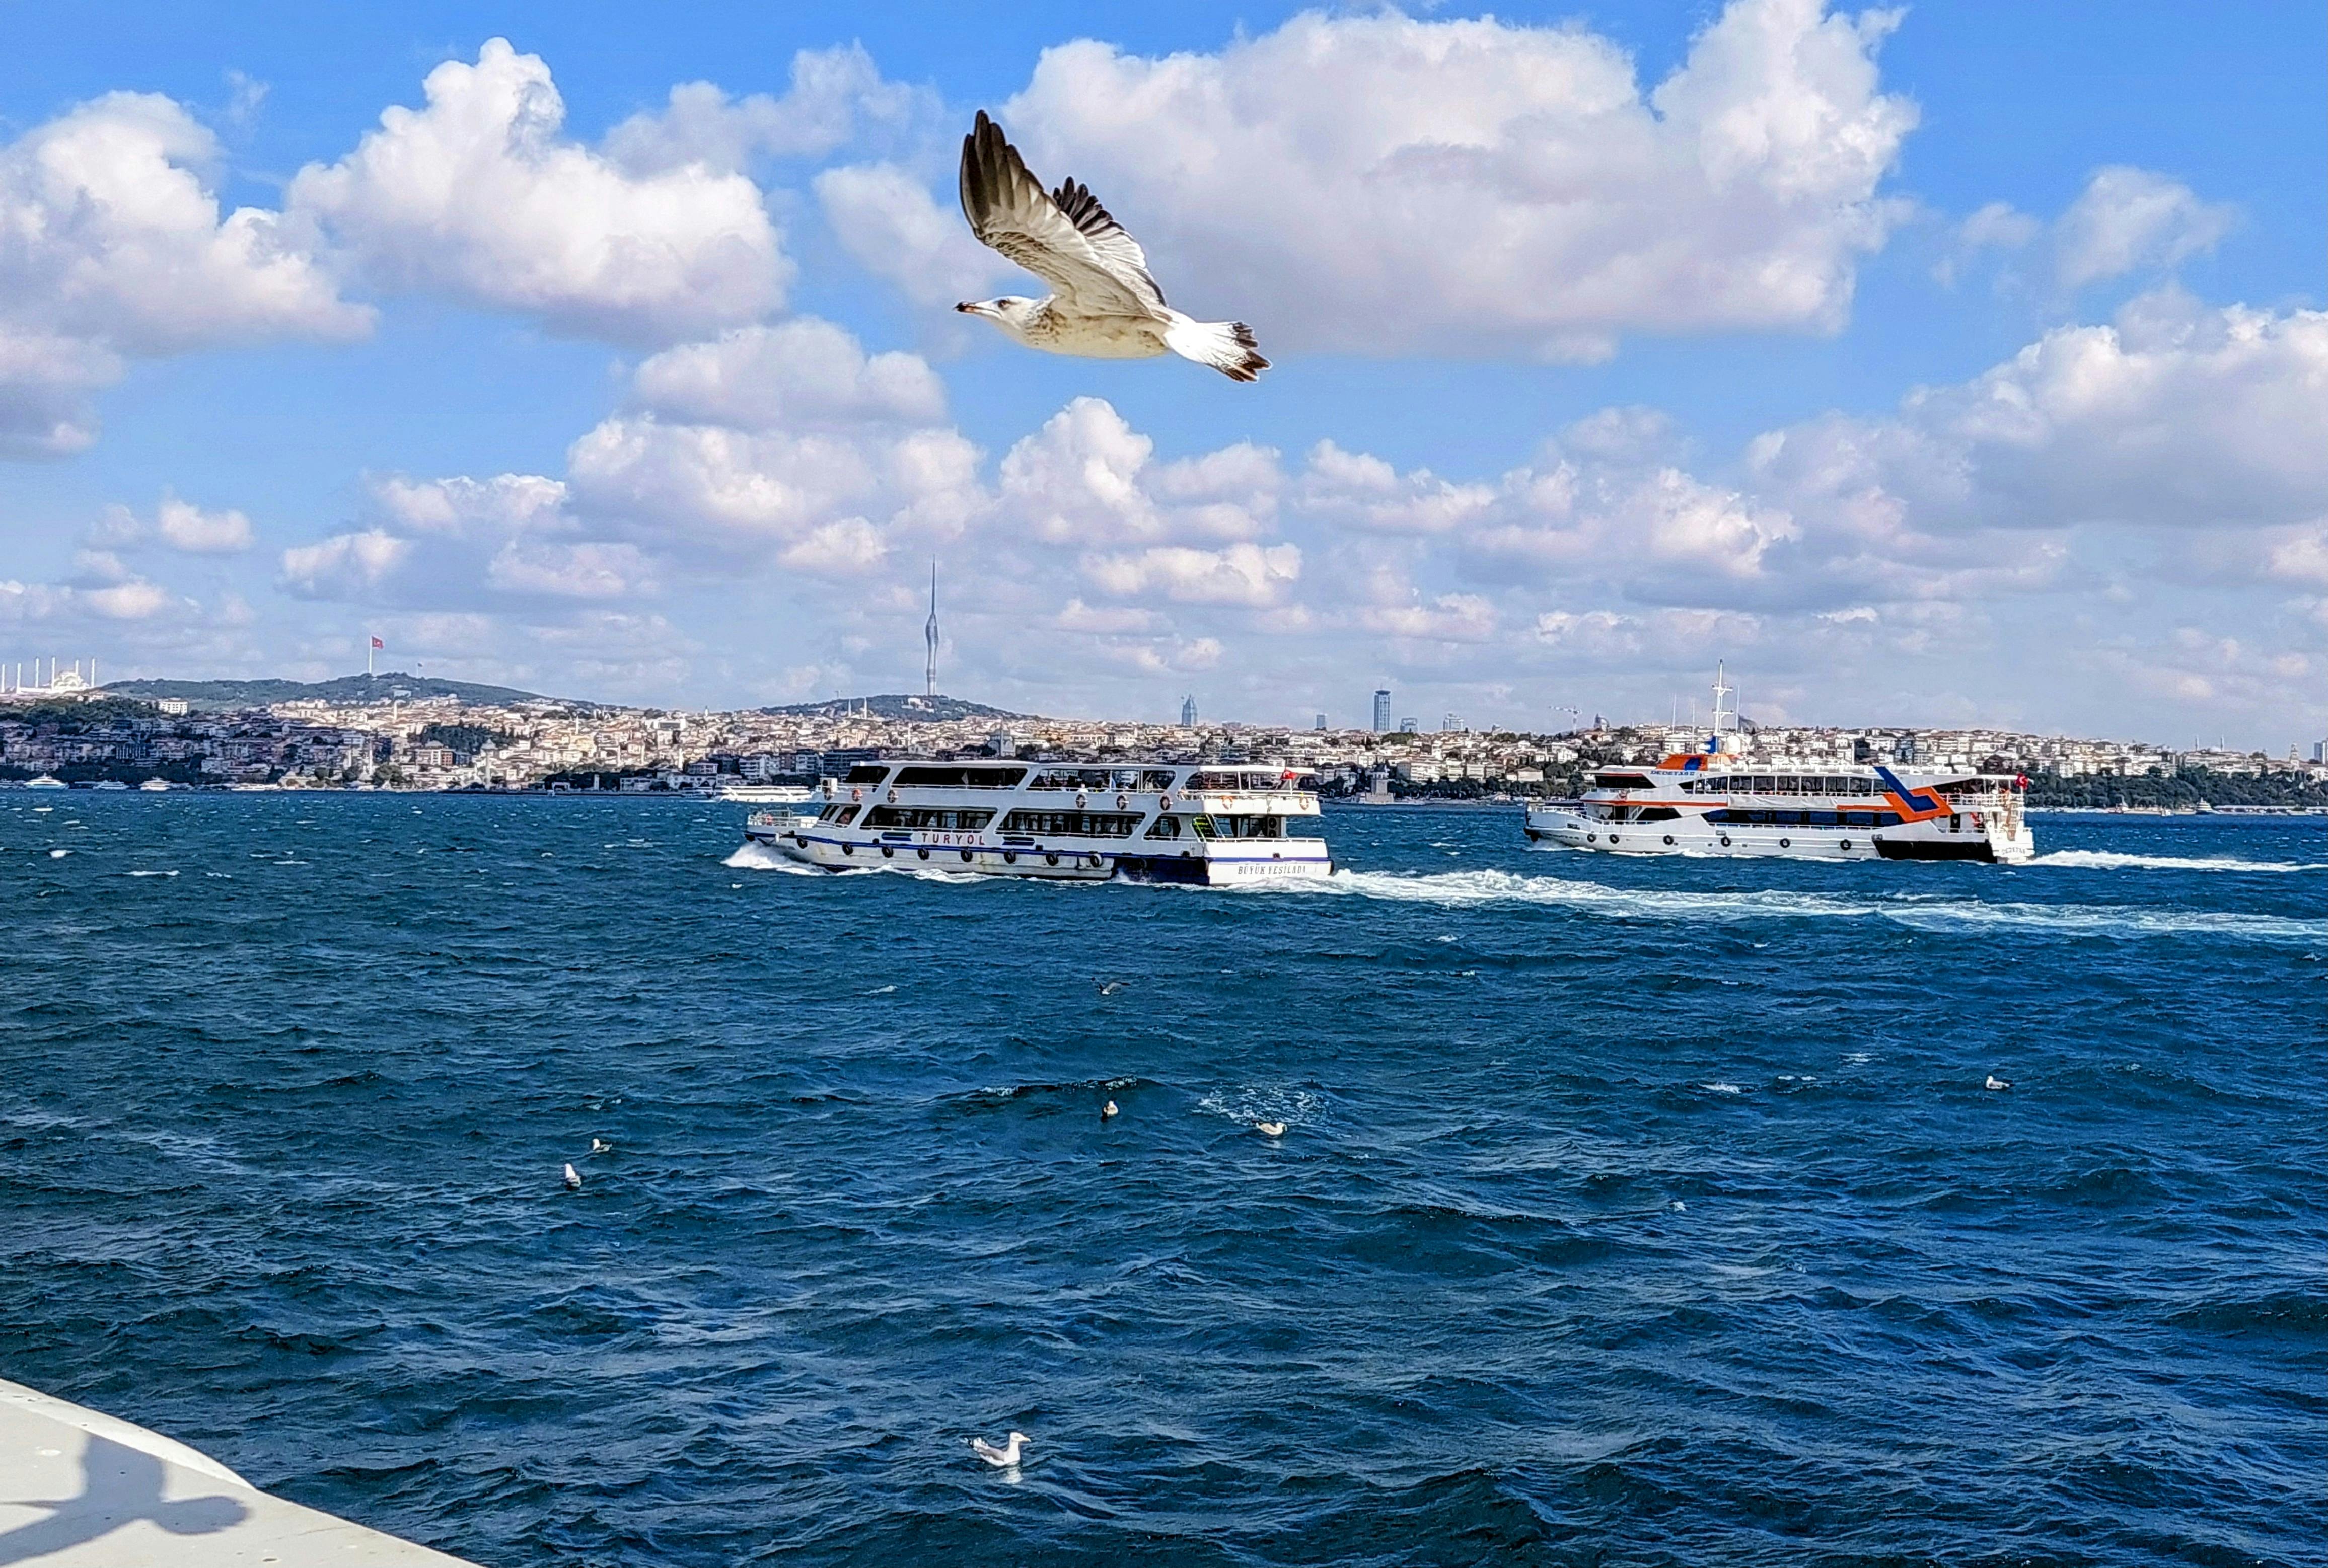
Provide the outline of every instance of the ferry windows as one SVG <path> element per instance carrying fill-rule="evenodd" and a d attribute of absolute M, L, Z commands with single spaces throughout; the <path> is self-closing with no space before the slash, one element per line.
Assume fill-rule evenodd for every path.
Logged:
<path fill-rule="evenodd" d="M 850 784 L 868 784 L 880 783 L 889 771 L 886 765 L 871 764 L 860 764 L 850 767 L 842 782 Z"/>
<path fill-rule="evenodd" d="M 1009 833 L 1112 838 L 1129 838 L 1141 821 L 1138 815 L 1067 811 L 1019 810 L 1011 812 L 1002 823 L 1002 831 Z"/>
<path fill-rule="evenodd" d="M 1153 792 L 1169 791 L 1174 787 L 1176 777 L 1174 771 L 1169 769 L 1149 769 L 1141 774 L 1138 788 L 1143 791 Z"/>
<path fill-rule="evenodd" d="M 1007 768 L 922 765 L 906 766 L 900 769 L 896 781 L 898 785 L 962 788 L 1015 788 L 1024 780 L 1028 770 L 1022 767 Z"/>
<path fill-rule="evenodd" d="M 1159 816 L 1144 836 L 1151 840 L 1169 840 L 1179 837 L 1181 832 L 1181 822 L 1177 816 Z"/>
<path fill-rule="evenodd" d="M 1840 813 L 1845 826 L 1858 828 L 1872 828 L 1876 825 L 1876 813 L 1865 811 L 1852 811 Z"/>
<path fill-rule="evenodd" d="M 975 831 L 983 829 L 995 814 L 991 809 L 947 809 L 883 806 L 872 807 L 864 821 L 868 828 L 898 828 L 927 831 Z"/>
<path fill-rule="evenodd" d="M 1681 814 L 1675 809 L 1670 807 L 1653 806 L 1639 809 L 1632 820 L 1640 822 L 1650 822 L 1673 821 Z"/>
<path fill-rule="evenodd" d="M 849 825 L 863 808 L 855 804 L 836 804 L 826 806 L 820 814 L 819 821 L 840 825 Z"/>

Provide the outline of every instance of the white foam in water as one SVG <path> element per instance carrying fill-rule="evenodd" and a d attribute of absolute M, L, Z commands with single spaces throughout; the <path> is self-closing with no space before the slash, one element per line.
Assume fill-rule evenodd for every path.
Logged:
<path fill-rule="evenodd" d="M 789 859 L 768 846 L 754 841 L 746 841 L 723 861 L 722 865 L 729 869 L 774 871 L 815 876 L 823 874 L 815 868 Z"/>
<path fill-rule="evenodd" d="M 2064 850 L 2039 855 L 2024 864 L 2030 867 L 2073 869 L 2139 869 L 2218 871 L 2249 873 L 2279 873 L 2328 870 L 2328 863 L 2259 862 L 2220 857 L 2192 858 L 2156 856 L 2099 850 Z"/>
<path fill-rule="evenodd" d="M 1530 904 L 1570 907 L 1620 918 L 1731 921 L 1762 918 L 1878 917 L 1929 931 L 2013 927 L 2105 935 L 2211 934 L 2311 942 L 2328 940 L 2328 920 L 2170 908 L 1945 900 L 1909 895 L 1864 899 L 1784 890 L 1713 892 L 1668 888 L 1619 888 L 1592 882 L 1481 870 L 1411 876 L 1341 870 L 1324 879 L 1262 885 L 1244 891 L 1269 896 L 1331 894 L 1459 906 L 1499 904 Z"/>

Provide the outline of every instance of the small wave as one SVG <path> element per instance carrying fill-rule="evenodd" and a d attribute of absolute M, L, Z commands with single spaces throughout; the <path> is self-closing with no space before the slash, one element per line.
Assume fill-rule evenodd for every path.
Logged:
<path fill-rule="evenodd" d="M 1733 921 L 1761 918 L 1882 918 L 1926 931 L 2010 927 L 2110 936 L 2214 934 L 2263 940 L 2313 942 L 2328 941 L 2328 920 L 2189 909 L 1933 899 L 1910 895 L 1861 898 L 1773 889 L 1713 892 L 1671 888 L 1621 888 L 1589 881 L 1489 870 L 1414 875 L 1338 870 L 1328 878 L 1263 885 L 1239 892 L 1271 897 L 1330 894 L 1459 906 L 1518 903 L 1567 907 L 1621 918 Z"/>
<path fill-rule="evenodd" d="M 1713 1093 L 1735 1095 L 1742 1094 L 1746 1092 L 1741 1085 L 1722 1081 L 1713 1081 L 1697 1084 L 1700 1088 Z"/>
<path fill-rule="evenodd" d="M 871 996 L 892 994 L 897 991 L 898 987 L 895 983 L 870 990 L 864 994 Z"/>
<path fill-rule="evenodd" d="M 134 869 L 126 874 L 133 878 L 176 878 L 180 873 L 174 869 Z"/>
<path fill-rule="evenodd" d="M 1297 1127 L 1316 1121 L 1324 1103 L 1323 1097 L 1313 1092 L 1280 1085 L 1250 1085 L 1208 1094 L 1199 1099 L 1195 1109 L 1200 1113 L 1219 1116 L 1245 1126 L 1263 1120 Z"/>
<path fill-rule="evenodd" d="M 73 852 L 67 849 L 52 849 L 48 853 L 51 859 L 62 859 Z"/>
<path fill-rule="evenodd" d="M 2262 862 L 2223 857 L 2173 857 L 2098 850 L 2062 850 L 2039 855 L 2024 864 L 2031 868 L 2168 869 L 2248 873 L 2282 873 L 2328 870 L 2328 863 Z"/>

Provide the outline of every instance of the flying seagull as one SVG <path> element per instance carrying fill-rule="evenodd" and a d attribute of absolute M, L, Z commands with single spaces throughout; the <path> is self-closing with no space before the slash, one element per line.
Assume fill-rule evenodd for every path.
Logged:
<path fill-rule="evenodd" d="M 981 109 L 964 141 L 960 174 L 960 199 L 971 229 L 981 241 L 1044 279 L 1056 292 L 1039 301 L 1013 296 L 958 304 L 958 310 L 991 320 L 1008 335 L 1031 348 L 1083 357 L 1143 358 L 1174 352 L 1246 382 L 1269 367 L 1244 323 L 1202 323 L 1169 307 L 1148 268 L 1143 250 L 1088 190 L 1071 178 L 1047 194 L 998 126 Z"/>

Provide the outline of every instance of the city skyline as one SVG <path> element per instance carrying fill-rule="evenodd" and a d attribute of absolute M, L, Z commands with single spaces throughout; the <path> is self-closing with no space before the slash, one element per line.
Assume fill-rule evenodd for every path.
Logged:
<path fill-rule="evenodd" d="M 63 17 L 21 18 L 23 70 L 0 88 L 0 224 L 37 238 L 0 261 L 0 647 L 94 653 L 114 676 L 338 674 L 373 632 L 431 673 L 648 705 L 721 709 L 935 685 L 934 565 L 947 576 L 944 684 L 1005 708 L 1168 718 L 1183 699 L 1256 722 L 1362 724 L 1383 687 L 1404 711 L 1558 732 L 1572 710 L 1654 718 L 1727 656 L 1770 719 L 2227 739 L 2276 752 L 2328 731 L 2328 420 L 2317 180 L 2328 155 L 2321 17 L 1964 8 L 1904 14 L 1742 0 L 1725 6 L 1350 14 L 1191 7 L 1156 16 L 1037 6 L 980 21 L 691 14 L 644 36 L 620 14 L 513 6 L 486 27 L 452 9 L 286 21 L 260 10 L 192 31 L 160 9 L 97 42 Z M 952 149 L 982 106 L 1050 176 L 1087 179 L 1200 313 L 1249 316 L 1277 368 L 1248 388 L 1184 364 L 1055 360 L 965 330 L 952 304 L 1031 281 L 978 248 L 953 207 Z M 1488 219 L 1496 244 L 1448 244 L 1414 213 Z M 1292 160 L 1300 205 L 1263 172 Z"/>

